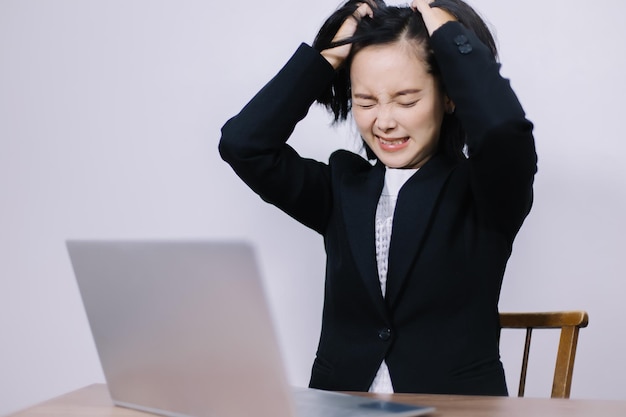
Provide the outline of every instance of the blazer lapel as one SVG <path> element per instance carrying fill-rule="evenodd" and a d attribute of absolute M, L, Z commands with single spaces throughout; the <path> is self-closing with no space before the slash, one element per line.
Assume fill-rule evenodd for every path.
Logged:
<path fill-rule="evenodd" d="M 389 253 L 387 284 L 387 305 L 391 306 L 395 303 L 399 296 L 409 273 L 423 244 L 423 240 L 442 189 L 450 173 L 455 166 L 452 162 L 441 156 L 435 156 L 412 177 L 407 182 L 400 191 L 395 209 Z"/>
<path fill-rule="evenodd" d="M 347 238 L 359 273 L 376 307 L 384 318 L 388 315 L 385 307 L 380 285 L 376 260 L 375 239 L 375 215 L 378 202 L 384 183 L 384 166 L 379 163 L 370 170 L 346 176 L 341 184 L 343 215 L 347 230 Z"/>

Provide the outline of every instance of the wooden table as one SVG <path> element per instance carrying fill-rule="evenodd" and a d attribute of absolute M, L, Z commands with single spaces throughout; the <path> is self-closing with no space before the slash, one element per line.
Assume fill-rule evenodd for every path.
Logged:
<path fill-rule="evenodd" d="M 412 404 L 417 404 L 434 406 L 438 410 L 431 416 L 452 417 L 584 417 L 626 417 L 626 401 L 563 399 L 552 399 L 460 396 L 412 394 L 394 394 L 392 395 L 380 395 L 376 397 Z M 12 415 L 10 417 L 120 417 L 144 417 L 153 415 L 137 411 L 114 406 L 109 397 L 105 384 L 95 384 L 53 399 Z"/>

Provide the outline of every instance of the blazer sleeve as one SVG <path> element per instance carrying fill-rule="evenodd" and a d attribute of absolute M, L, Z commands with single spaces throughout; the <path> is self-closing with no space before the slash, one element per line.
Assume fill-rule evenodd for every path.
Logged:
<path fill-rule="evenodd" d="M 332 201 L 329 167 L 324 163 L 300 157 L 295 150 L 286 143 L 297 123 L 305 117 L 311 105 L 332 80 L 335 73 L 331 65 L 316 51 L 303 43 L 283 68 L 240 112 L 222 127 L 222 135 L 219 145 L 219 151 L 223 159 L 230 164 L 239 177 L 254 191 L 266 201 L 275 205 L 302 223 L 322 234 L 330 214 Z"/>
<path fill-rule="evenodd" d="M 526 117 L 524 111 L 508 81 L 500 75 L 500 67 L 490 51 L 473 33 L 458 22 L 448 22 L 433 33 L 431 43 L 442 77 L 445 90 L 456 106 L 455 112 L 467 135 L 469 175 L 475 202 L 485 222 L 513 236 L 517 233 L 532 204 L 532 186 L 537 164 L 532 124 Z"/>

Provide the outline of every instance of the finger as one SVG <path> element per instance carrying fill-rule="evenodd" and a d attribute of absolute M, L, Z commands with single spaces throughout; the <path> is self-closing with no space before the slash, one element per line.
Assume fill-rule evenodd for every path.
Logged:
<path fill-rule="evenodd" d="M 429 8 L 430 8 L 430 4 L 434 1 L 428 0 L 413 0 L 410 7 L 414 10 L 419 12 L 421 13 Z"/>
<path fill-rule="evenodd" d="M 358 20 L 362 19 L 363 17 L 368 16 L 373 19 L 373 11 L 371 7 L 368 3 L 361 3 L 354 13 L 353 16 Z"/>
<path fill-rule="evenodd" d="M 434 0 L 413 0 L 411 7 L 415 7 L 415 10 L 421 14 L 429 34 L 433 35 L 433 32 L 447 22 L 457 20 L 455 16 L 445 9 L 441 8 L 437 6 L 433 7 Z"/>

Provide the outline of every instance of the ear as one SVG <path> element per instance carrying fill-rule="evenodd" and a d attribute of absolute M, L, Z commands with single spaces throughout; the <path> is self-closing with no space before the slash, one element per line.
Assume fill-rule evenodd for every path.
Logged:
<path fill-rule="evenodd" d="M 453 114 L 455 110 L 455 105 L 453 101 L 446 95 L 445 94 L 444 100 L 444 104 L 445 112 L 448 114 Z"/>

